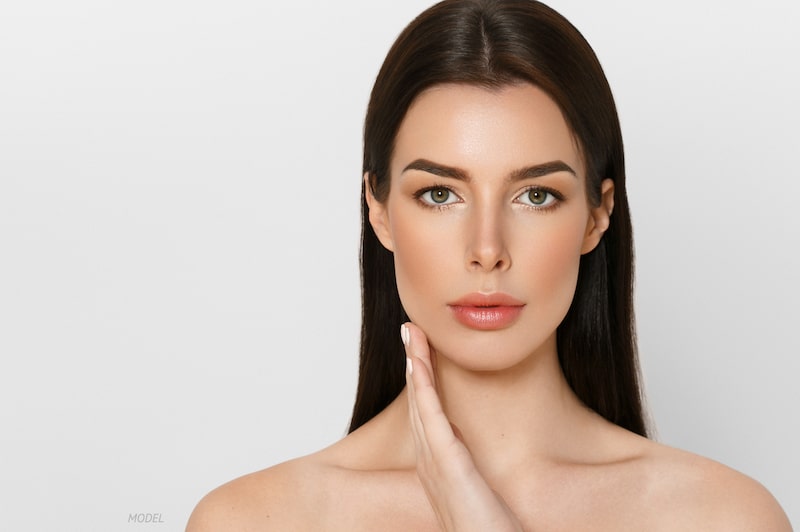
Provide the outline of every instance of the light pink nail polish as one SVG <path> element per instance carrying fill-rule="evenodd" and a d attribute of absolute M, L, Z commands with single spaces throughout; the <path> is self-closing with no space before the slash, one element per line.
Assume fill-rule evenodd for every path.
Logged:
<path fill-rule="evenodd" d="M 404 323 L 402 326 L 401 324 L 401 339 L 404 345 L 408 346 L 409 341 L 410 333 L 408 329 Z"/>
<path fill-rule="evenodd" d="M 407 363 L 407 370 L 410 376 L 411 375 L 413 374 L 413 367 L 411 359 L 407 357 L 406 359 Z"/>

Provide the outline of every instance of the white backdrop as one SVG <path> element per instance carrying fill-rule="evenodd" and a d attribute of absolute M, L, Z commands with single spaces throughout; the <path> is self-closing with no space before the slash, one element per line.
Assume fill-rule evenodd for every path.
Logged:
<path fill-rule="evenodd" d="M 161 513 L 160 530 L 181 530 L 194 504 L 210 489 L 232 478 L 323 447 L 344 435 L 355 391 L 359 324 L 358 251 L 361 129 L 368 94 L 383 57 L 395 36 L 429 1 L 280 2 L 147 0 L 138 2 L 8 0 L 0 8 L 0 530 L 112 531 L 142 528 L 128 520 L 131 513 Z M 551 3 L 583 31 L 601 59 L 616 95 L 624 131 L 638 256 L 637 300 L 641 356 L 650 403 L 661 441 L 713 457 L 758 479 L 775 494 L 795 524 L 800 523 L 798 423 L 800 221 L 794 217 L 798 197 L 800 4 L 783 0 L 675 2 L 560 0 Z"/>

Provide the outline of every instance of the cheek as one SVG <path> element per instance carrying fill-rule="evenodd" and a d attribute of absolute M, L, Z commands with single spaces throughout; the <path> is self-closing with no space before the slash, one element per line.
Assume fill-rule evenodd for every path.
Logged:
<path fill-rule="evenodd" d="M 568 307 L 571 302 L 577 280 L 583 236 L 584 225 L 579 219 L 570 223 L 559 223 L 530 230 L 527 235 L 519 237 L 528 241 L 528 245 L 517 246 L 517 263 L 530 273 L 526 278 L 531 284 L 534 293 L 551 294 L 552 298 L 542 298 L 546 301 L 552 299 L 553 303 Z"/>
<path fill-rule="evenodd" d="M 423 222 L 419 216 L 395 216 L 393 227 L 393 234 L 395 269 L 398 290 L 402 304 L 411 319 L 417 323 L 426 319 L 429 313 L 423 308 L 426 302 L 432 303 L 441 300 L 447 289 L 447 272 L 453 273 L 454 259 L 460 256 L 452 240 L 446 236 L 453 233 L 446 230 L 435 230 Z"/>
<path fill-rule="evenodd" d="M 550 284 L 560 279 L 564 279 L 576 276 L 579 263 L 582 240 L 582 225 L 574 223 L 572 224 L 554 224 L 550 227 L 541 227 L 530 230 L 526 235 L 520 235 L 518 240 L 527 242 L 516 247 L 516 262 L 536 272 L 536 276 L 541 283 Z"/>

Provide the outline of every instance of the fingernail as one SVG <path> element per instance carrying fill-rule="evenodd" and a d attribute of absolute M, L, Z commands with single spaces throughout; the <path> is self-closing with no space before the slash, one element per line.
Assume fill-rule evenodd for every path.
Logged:
<path fill-rule="evenodd" d="M 407 370 L 409 375 L 412 375 L 413 373 L 413 367 L 411 359 L 407 357 L 406 359 L 407 363 Z"/>
<path fill-rule="evenodd" d="M 410 334 L 408 329 L 404 323 L 402 326 L 401 324 L 401 339 L 404 345 L 408 346 Z"/>

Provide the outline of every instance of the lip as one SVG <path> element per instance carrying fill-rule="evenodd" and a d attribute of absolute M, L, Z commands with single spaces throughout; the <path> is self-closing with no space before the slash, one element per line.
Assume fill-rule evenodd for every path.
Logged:
<path fill-rule="evenodd" d="M 483 294 L 479 293 L 472 293 L 447 304 L 459 322 L 467 327 L 478 330 L 496 330 L 508 327 L 514 323 L 524 308 L 525 304 L 509 295 L 502 293 Z"/>

